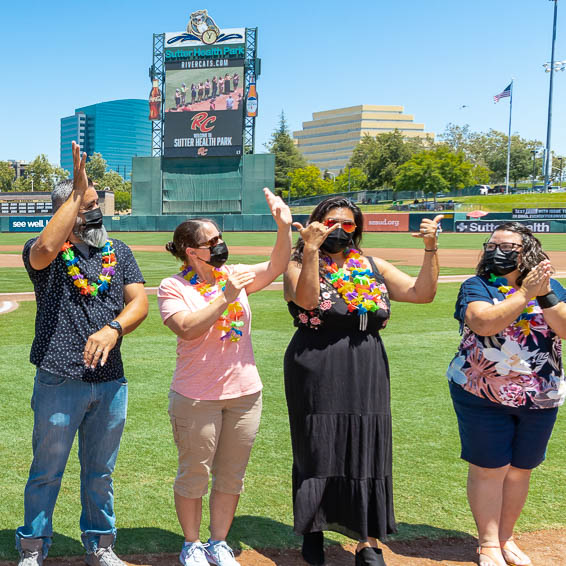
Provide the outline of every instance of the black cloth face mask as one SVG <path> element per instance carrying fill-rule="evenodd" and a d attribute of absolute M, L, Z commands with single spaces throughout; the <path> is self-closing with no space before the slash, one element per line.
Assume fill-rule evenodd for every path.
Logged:
<path fill-rule="evenodd" d="M 509 252 L 503 252 L 497 247 L 494 251 L 486 251 L 484 255 L 485 266 L 487 271 L 499 276 L 505 275 L 513 271 L 518 268 L 517 262 L 518 254 L 518 250 L 513 250 Z"/>
<path fill-rule="evenodd" d="M 220 268 L 221 266 L 225 264 L 229 256 L 228 248 L 225 242 L 221 242 L 209 248 L 210 252 L 210 258 L 206 263 L 216 268 Z"/>
<path fill-rule="evenodd" d="M 339 228 L 330 233 L 321 245 L 320 249 L 330 254 L 335 254 L 343 251 L 351 245 L 353 237 L 353 234 L 348 234 L 341 228 Z"/>
<path fill-rule="evenodd" d="M 83 213 L 84 219 L 84 223 L 83 225 L 85 229 L 92 228 L 101 228 L 103 223 L 103 216 L 100 207 L 90 210 Z"/>

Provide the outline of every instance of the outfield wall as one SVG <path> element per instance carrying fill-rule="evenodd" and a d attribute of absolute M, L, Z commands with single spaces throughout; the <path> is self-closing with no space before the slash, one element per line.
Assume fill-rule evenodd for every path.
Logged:
<path fill-rule="evenodd" d="M 145 215 L 133 216 L 126 215 L 122 216 L 104 216 L 104 224 L 110 232 L 148 232 L 157 231 L 172 232 L 182 221 L 198 215 Z M 365 213 L 365 230 L 369 232 L 418 232 L 422 218 L 433 218 L 439 213 L 433 212 L 404 214 L 400 213 Z M 499 224 L 513 219 L 511 213 L 492 213 L 480 219 L 468 219 L 464 213 L 445 213 L 441 224 L 443 232 L 470 233 L 490 233 Z M 211 214 L 206 216 L 213 219 L 218 225 L 221 231 L 234 232 L 276 231 L 277 227 L 270 214 Z M 49 217 L 27 216 L 0 216 L 0 232 L 40 232 Z M 534 233 L 566 233 L 566 220 L 543 218 L 534 220 L 516 220 L 528 226 Z M 294 219 L 304 225 L 308 219 L 308 214 L 295 214 Z"/>

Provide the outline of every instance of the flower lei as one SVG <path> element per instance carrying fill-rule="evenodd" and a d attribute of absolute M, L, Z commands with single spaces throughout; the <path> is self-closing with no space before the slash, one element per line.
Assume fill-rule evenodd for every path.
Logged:
<path fill-rule="evenodd" d="M 79 289 L 81 294 L 86 295 L 97 296 L 98 294 L 108 290 L 112 277 L 115 273 L 115 268 L 117 262 L 111 240 L 107 240 L 102 249 L 102 270 L 97 282 L 91 284 L 88 280 L 81 272 L 77 264 L 78 260 L 72 248 L 72 244 L 68 241 L 61 247 L 62 257 L 67 267 L 67 272 L 72 279 L 75 286 Z"/>
<path fill-rule="evenodd" d="M 225 333 L 220 338 L 221 341 L 228 339 L 232 342 L 236 342 L 240 340 L 243 332 L 239 329 L 245 324 L 241 319 L 244 313 L 241 303 L 236 299 L 234 302 L 230 303 L 219 319 L 217 328 Z M 197 274 L 190 266 L 180 272 L 184 279 L 188 281 L 207 301 L 211 301 L 218 292 L 219 289 L 224 291 L 226 285 L 227 273 L 220 268 L 214 268 L 213 272 L 216 282 L 214 286 L 206 282 L 200 282 Z"/>
<path fill-rule="evenodd" d="M 517 291 L 513 286 L 508 285 L 507 279 L 503 277 L 498 277 L 492 273 L 489 278 L 489 282 L 497 286 L 498 290 L 504 295 L 506 299 Z M 537 305 L 535 297 L 531 298 L 525 308 L 520 315 L 521 318 L 529 320 L 537 314 L 533 311 Z"/>
<path fill-rule="evenodd" d="M 374 312 L 384 307 L 381 297 L 386 290 L 385 286 L 377 282 L 369 269 L 364 269 L 360 260 L 361 254 L 351 247 L 345 260 L 344 266 L 340 268 L 328 257 L 323 258 L 326 263 L 325 268 L 328 279 L 347 305 L 349 313 L 356 311 L 359 317 L 368 312 Z"/>

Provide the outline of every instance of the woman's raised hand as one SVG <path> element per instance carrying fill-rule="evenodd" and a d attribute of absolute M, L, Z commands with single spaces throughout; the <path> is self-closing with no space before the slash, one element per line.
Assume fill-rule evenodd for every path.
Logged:
<path fill-rule="evenodd" d="M 421 222 L 419 233 L 412 233 L 412 237 L 423 238 L 425 249 L 433 249 L 437 248 L 437 238 L 440 221 L 444 218 L 444 215 L 438 215 L 433 219 L 424 218 Z"/>
<path fill-rule="evenodd" d="M 522 283 L 521 288 L 528 299 L 533 297 L 545 295 L 551 291 L 550 278 L 554 270 L 549 260 L 544 260 L 537 265 L 527 274 Z"/>
<path fill-rule="evenodd" d="M 287 227 L 291 225 L 292 221 L 292 216 L 288 205 L 279 197 L 273 194 L 271 190 L 266 187 L 263 190 L 267 203 L 278 227 Z"/>
<path fill-rule="evenodd" d="M 246 272 L 233 273 L 227 278 L 224 293 L 226 300 L 230 303 L 236 300 L 240 293 L 240 291 L 254 281 L 256 275 L 255 272 L 245 271 Z"/>
<path fill-rule="evenodd" d="M 326 238 L 331 232 L 341 227 L 340 223 L 337 223 L 330 227 L 327 227 L 323 224 L 317 221 L 308 224 L 305 228 L 300 222 L 294 222 L 293 225 L 298 231 L 305 244 L 305 247 L 310 246 L 308 247 L 319 249 Z"/>

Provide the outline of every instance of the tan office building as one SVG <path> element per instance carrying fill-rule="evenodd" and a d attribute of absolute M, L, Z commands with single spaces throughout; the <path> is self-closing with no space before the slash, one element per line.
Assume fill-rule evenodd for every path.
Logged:
<path fill-rule="evenodd" d="M 413 115 L 403 114 L 403 106 L 386 106 L 360 105 L 345 108 L 313 113 L 313 121 L 303 122 L 303 130 L 292 133 L 298 148 L 306 160 L 314 164 L 323 171 L 327 170 L 334 174 L 339 174 L 340 170 L 344 170 L 352 154 L 354 148 L 366 133 L 373 136 L 398 129 L 405 137 L 430 137 L 434 140 L 434 134 L 425 132 L 423 124 L 414 123 Z"/>

